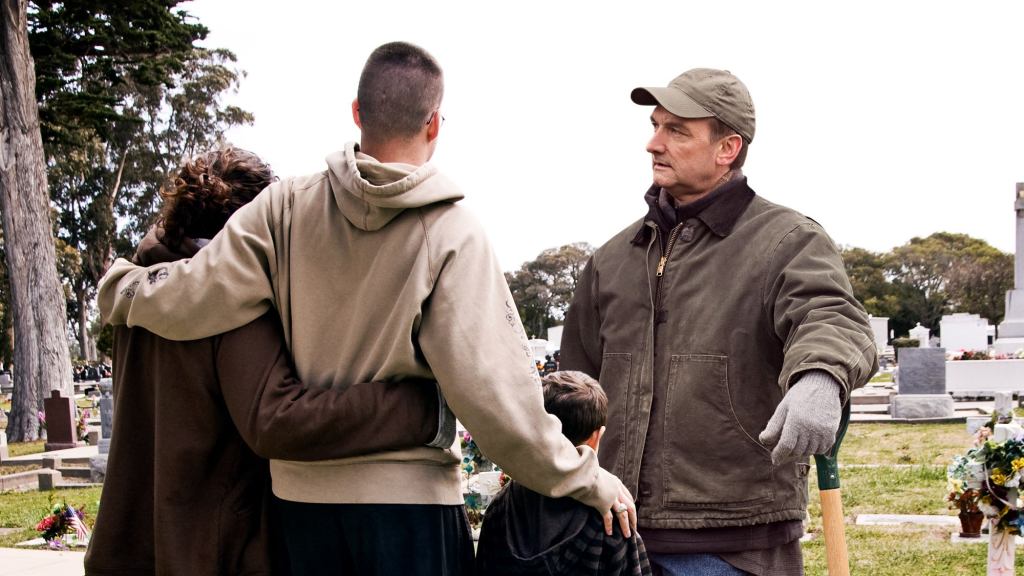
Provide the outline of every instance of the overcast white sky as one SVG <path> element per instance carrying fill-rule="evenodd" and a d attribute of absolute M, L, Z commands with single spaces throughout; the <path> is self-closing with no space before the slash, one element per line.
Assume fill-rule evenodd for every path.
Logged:
<path fill-rule="evenodd" d="M 820 222 L 838 243 L 882 251 L 936 231 L 962 232 L 985 240 L 1004 251 L 1014 251 L 1014 184 L 1024 180 L 1024 2 L 856 2 L 843 7 L 827 2 L 616 2 L 608 8 L 581 1 L 458 2 L 196 1 L 181 5 L 212 30 L 205 45 L 233 49 L 248 76 L 231 101 L 255 113 L 255 125 L 231 131 L 228 139 L 265 157 L 282 176 L 322 171 L 326 154 L 359 137 L 348 112 L 362 65 L 375 46 L 398 39 L 420 44 L 439 59 L 446 73 L 445 122 L 434 162 L 464 189 L 467 204 L 486 225 L 504 268 L 511 271 L 547 248 L 579 240 L 598 245 L 646 212 L 642 196 L 650 182 L 650 160 L 645 150 L 651 109 L 629 102 L 632 87 L 665 85 L 680 72 L 695 67 L 728 68 L 751 90 L 757 114 L 757 131 L 745 169 L 752 187 L 765 198 L 795 208 Z"/>

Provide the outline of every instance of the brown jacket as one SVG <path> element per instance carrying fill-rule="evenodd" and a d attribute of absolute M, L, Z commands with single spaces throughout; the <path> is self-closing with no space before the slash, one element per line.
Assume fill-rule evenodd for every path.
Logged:
<path fill-rule="evenodd" d="M 114 372 L 115 414 L 108 466 L 97 522 L 84 565 L 89 575 L 166 574 L 198 575 L 282 573 L 277 541 L 269 517 L 270 478 L 266 458 L 310 459 L 343 457 L 425 444 L 436 437 L 439 407 L 434 382 L 378 383 L 352 386 L 346 390 L 305 387 L 294 377 L 276 313 L 270 312 L 245 326 L 222 335 L 189 342 L 170 342 L 139 328 L 118 327 L 115 333 Z M 149 264 L 188 256 L 170 251 L 150 237 L 136 259 Z"/>
<path fill-rule="evenodd" d="M 803 519 L 807 509 L 807 462 L 772 466 L 769 449 L 757 439 L 790 386 L 806 371 L 825 370 L 843 387 L 843 395 L 864 384 L 877 367 L 875 347 L 865 312 L 853 295 L 838 249 L 815 221 L 755 195 L 743 178 L 730 183 L 730 194 L 666 232 L 646 218 L 628 227 L 596 251 L 580 279 L 567 319 L 561 349 L 561 369 L 581 370 L 599 379 L 609 398 L 607 432 L 601 444 L 601 460 L 637 496 L 640 528 L 686 529 L 752 525 Z"/>

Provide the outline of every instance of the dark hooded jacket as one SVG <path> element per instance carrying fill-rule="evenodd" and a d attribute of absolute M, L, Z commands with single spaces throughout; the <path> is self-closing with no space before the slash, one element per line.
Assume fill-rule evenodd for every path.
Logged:
<path fill-rule="evenodd" d="M 602 517 L 594 510 L 570 498 L 549 498 L 532 491 L 513 481 L 503 488 L 487 508 L 477 550 L 477 572 L 479 576 L 639 576 L 652 574 L 642 540 L 634 533 L 631 538 L 624 538 L 616 523 L 612 536 L 606 535 Z"/>

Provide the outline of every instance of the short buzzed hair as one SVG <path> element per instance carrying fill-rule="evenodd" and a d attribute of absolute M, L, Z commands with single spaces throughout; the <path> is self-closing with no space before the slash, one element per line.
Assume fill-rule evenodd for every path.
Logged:
<path fill-rule="evenodd" d="M 419 133 L 440 104 L 443 96 L 443 73 L 437 61 L 422 48 L 406 42 L 392 42 L 378 47 L 369 57 L 362 71 L 357 92 L 360 121 L 363 133 L 374 139 L 385 140 L 409 138 Z"/>
<path fill-rule="evenodd" d="M 596 380 L 583 372 L 575 371 L 556 371 L 547 375 L 542 379 L 545 410 L 559 418 L 562 423 L 562 433 L 575 445 L 580 445 L 607 422 L 608 403 L 607 396 Z"/>

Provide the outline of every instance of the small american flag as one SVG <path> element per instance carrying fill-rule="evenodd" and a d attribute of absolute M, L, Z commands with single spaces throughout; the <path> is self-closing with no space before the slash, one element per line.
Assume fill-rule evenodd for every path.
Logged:
<path fill-rule="evenodd" d="M 69 507 L 68 516 L 68 523 L 70 527 L 74 529 L 75 533 L 77 539 L 82 542 L 86 541 L 89 535 L 89 531 L 82 519 L 78 511 Z"/>

